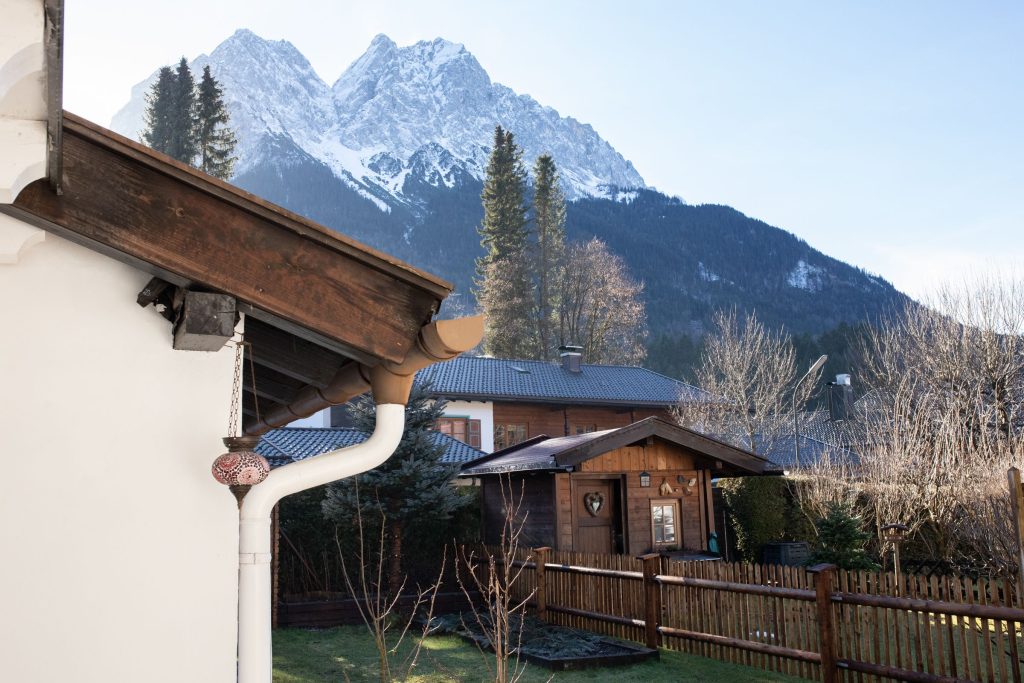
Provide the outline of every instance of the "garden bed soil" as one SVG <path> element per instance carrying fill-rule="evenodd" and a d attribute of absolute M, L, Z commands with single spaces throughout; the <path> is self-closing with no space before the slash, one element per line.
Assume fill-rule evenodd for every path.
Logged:
<path fill-rule="evenodd" d="M 637 644 L 572 628 L 546 623 L 529 616 L 523 619 L 519 653 L 521 659 L 554 671 L 563 671 L 627 665 L 658 658 L 658 651 Z M 483 633 L 473 613 L 438 616 L 432 622 L 432 633 L 451 633 L 490 651 L 490 641 Z M 518 630 L 518 617 L 513 625 L 513 634 Z"/>

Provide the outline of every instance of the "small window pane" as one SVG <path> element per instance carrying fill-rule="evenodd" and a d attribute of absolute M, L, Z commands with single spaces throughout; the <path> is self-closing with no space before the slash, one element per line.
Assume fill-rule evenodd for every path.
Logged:
<path fill-rule="evenodd" d="M 495 449 L 498 450 L 515 445 L 524 441 L 527 439 L 527 424 L 495 424 Z"/>

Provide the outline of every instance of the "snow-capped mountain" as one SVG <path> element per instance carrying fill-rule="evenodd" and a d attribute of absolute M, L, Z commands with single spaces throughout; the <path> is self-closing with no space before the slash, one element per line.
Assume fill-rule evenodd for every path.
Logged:
<path fill-rule="evenodd" d="M 281 145 L 283 138 L 328 168 L 348 186 L 387 212 L 394 200 L 407 201 L 406 186 L 412 180 L 451 188 L 464 174 L 482 180 L 496 123 L 514 132 L 528 163 L 544 152 L 551 153 L 558 163 L 567 197 L 604 196 L 608 188 L 643 188 L 645 184 L 636 169 L 590 127 L 492 81 L 476 59 L 461 45 L 438 38 L 401 48 L 385 35 L 375 37 L 367 50 L 329 88 L 304 57 L 289 41 L 267 41 L 247 30 L 239 30 L 208 55 L 201 55 L 190 64 L 195 73 L 208 64 L 222 85 L 239 141 L 237 175 L 242 175 L 260 162 L 269 144 Z M 146 94 L 155 78 L 155 74 L 133 88 L 130 102 L 113 117 L 112 129 L 134 138 L 142 128 Z"/>
<path fill-rule="evenodd" d="M 652 339 L 699 334 L 718 309 L 755 310 L 764 322 L 796 332 L 822 333 L 838 324 L 876 316 L 905 300 L 889 283 L 821 253 L 793 235 L 724 206 L 691 206 L 646 187 L 634 167 L 589 127 L 494 82 L 464 46 L 439 39 L 402 48 L 381 34 L 331 87 L 318 76 L 304 56 L 288 41 L 267 41 L 243 29 L 191 64 L 196 73 L 208 64 L 223 87 L 240 145 L 233 182 L 242 188 L 446 278 L 456 285 L 454 300 L 471 307 L 475 260 L 481 255 L 480 236 L 482 180 L 496 123 L 514 132 L 528 164 L 545 151 L 554 155 L 569 199 L 566 228 L 569 239 L 601 238 L 626 262 L 634 276 L 643 282 Z M 113 129 L 134 138 L 142 128 L 145 98 L 154 76 L 134 87 L 131 100 L 114 118 Z"/>

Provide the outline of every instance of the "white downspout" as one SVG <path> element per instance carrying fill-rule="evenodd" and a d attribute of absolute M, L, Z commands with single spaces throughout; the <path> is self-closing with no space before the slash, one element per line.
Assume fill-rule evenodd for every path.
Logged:
<path fill-rule="evenodd" d="M 401 440 L 405 424 L 405 405 L 392 403 L 376 405 L 376 426 L 371 436 L 363 443 L 274 469 L 263 482 L 252 487 L 243 499 L 240 508 L 239 550 L 238 653 L 238 683 L 272 683 L 271 584 L 271 513 L 274 506 L 282 497 L 364 472 L 379 466 L 391 456 Z"/>

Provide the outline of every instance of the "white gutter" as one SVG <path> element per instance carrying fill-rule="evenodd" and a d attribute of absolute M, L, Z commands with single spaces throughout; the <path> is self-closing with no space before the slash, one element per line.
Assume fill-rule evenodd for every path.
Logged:
<path fill-rule="evenodd" d="M 284 496 L 359 474 L 379 466 L 391 456 L 401 440 L 405 424 L 405 405 L 388 403 L 376 406 L 376 424 L 374 432 L 365 442 L 274 469 L 263 482 L 253 487 L 244 497 L 240 506 L 238 633 L 238 683 L 271 683 L 272 675 L 271 594 L 271 513 L 275 504 Z"/>

